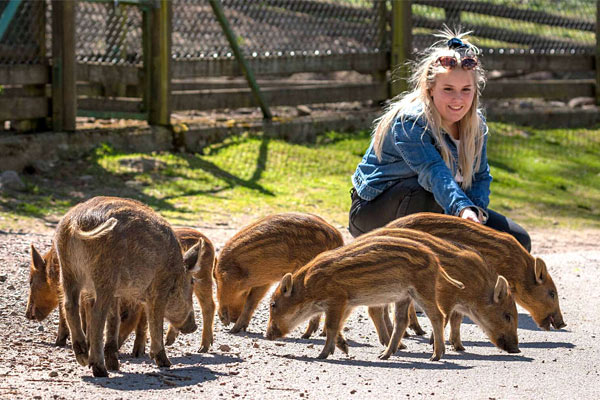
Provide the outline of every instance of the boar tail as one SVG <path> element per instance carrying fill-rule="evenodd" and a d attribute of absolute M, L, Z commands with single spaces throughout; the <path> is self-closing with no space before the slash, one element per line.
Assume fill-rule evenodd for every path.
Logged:
<path fill-rule="evenodd" d="M 112 217 L 99 226 L 94 229 L 90 231 L 83 231 L 76 227 L 75 226 L 74 232 L 75 236 L 82 240 L 86 240 L 95 239 L 102 237 L 112 231 L 118 222 L 116 218 Z"/>
<path fill-rule="evenodd" d="M 463 283 L 462 282 L 455 279 L 448 275 L 448 274 L 444 269 L 440 267 L 439 270 L 442 276 L 451 284 L 455 286 L 460 289 L 464 289 L 465 287 Z"/>

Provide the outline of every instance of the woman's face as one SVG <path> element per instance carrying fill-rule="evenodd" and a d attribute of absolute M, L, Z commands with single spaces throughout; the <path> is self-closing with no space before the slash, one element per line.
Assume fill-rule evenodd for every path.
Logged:
<path fill-rule="evenodd" d="M 459 67 L 442 71 L 436 75 L 434 86 L 430 90 L 430 94 L 433 98 L 433 102 L 442 119 L 442 125 L 447 129 L 453 130 L 454 125 L 464 117 L 471 107 L 475 95 L 474 72 L 471 70 L 465 70 Z"/>

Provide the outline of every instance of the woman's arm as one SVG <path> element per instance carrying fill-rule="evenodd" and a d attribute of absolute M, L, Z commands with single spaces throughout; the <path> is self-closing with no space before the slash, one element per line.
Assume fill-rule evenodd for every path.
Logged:
<path fill-rule="evenodd" d="M 394 144 L 404 160 L 417 175 L 419 184 L 425 189 L 433 194 L 436 201 L 444 210 L 446 214 L 458 216 L 464 208 L 476 206 L 455 181 L 451 171 L 446 165 L 434 144 L 433 139 L 427 130 L 413 120 L 407 120 L 403 122 L 397 121 L 394 126 Z"/>

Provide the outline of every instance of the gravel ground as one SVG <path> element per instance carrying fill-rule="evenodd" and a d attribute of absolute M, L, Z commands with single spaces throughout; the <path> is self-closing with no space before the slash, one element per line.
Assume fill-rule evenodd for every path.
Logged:
<path fill-rule="evenodd" d="M 600 378 L 600 341 L 596 338 L 600 324 L 600 296 L 596 287 L 600 277 L 600 231 L 552 231 L 532 231 L 535 254 L 544 258 L 558 288 L 566 328 L 560 331 L 540 331 L 525 311 L 520 309 L 519 326 L 520 354 L 503 353 L 490 343 L 479 328 L 468 321 L 463 324 L 462 336 L 467 352 L 457 354 L 448 344 L 446 354 L 439 363 L 429 361 L 432 349 L 425 338 L 413 336 L 403 341 L 409 347 L 383 362 L 376 357 L 382 349 L 364 307 L 355 310 L 346 324 L 345 333 L 350 345 L 350 353 L 348 357 L 338 350 L 327 360 L 315 360 L 324 343 L 323 338 L 299 339 L 304 325 L 282 340 L 268 341 L 263 337 L 268 317 L 267 302 L 263 301 L 251 322 L 247 334 L 231 335 L 216 317 L 215 342 L 209 353 L 196 353 L 200 346 L 200 329 L 194 334 L 182 336 L 166 351 L 173 365 L 170 370 L 158 369 L 148 357 L 137 359 L 131 357 L 132 337 L 125 344 L 120 353 L 121 371 L 110 374 L 110 378 L 93 378 L 91 371 L 77 364 L 70 348 L 60 348 L 53 345 L 58 324 L 57 311 L 42 323 L 29 321 L 24 316 L 26 308 L 30 242 L 44 252 L 50 246 L 51 232 L 0 232 L 0 398 L 26 399 L 100 398 L 104 399 L 155 398 L 326 398 L 462 398 L 466 396 L 476 399 L 538 398 L 553 399 L 575 398 L 586 399 L 597 398 L 597 383 Z M 236 230 L 229 227 L 199 227 L 215 244 L 218 250 Z M 426 317 L 420 316 L 420 323 L 428 332 L 431 328 Z M 201 316 L 199 307 L 196 303 L 197 318 Z"/>

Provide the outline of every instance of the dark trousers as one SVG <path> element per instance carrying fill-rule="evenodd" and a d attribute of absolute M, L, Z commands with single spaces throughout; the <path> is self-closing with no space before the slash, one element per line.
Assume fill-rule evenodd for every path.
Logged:
<path fill-rule="evenodd" d="M 357 237 L 367 232 L 383 226 L 396 219 L 411 214 L 421 212 L 428 212 L 443 213 L 443 209 L 438 205 L 432 194 L 421 187 L 416 177 L 400 181 L 371 201 L 366 201 L 359 197 L 354 188 L 351 191 L 352 204 L 349 214 L 349 230 L 353 237 Z M 525 229 L 507 217 L 488 208 L 488 219 L 485 225 L 499 231 L 509 233 L 519 241 L 527 251 L 531 252 L 531 240 Z"/>

